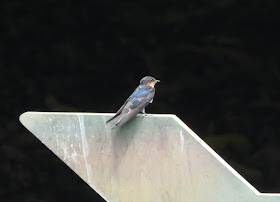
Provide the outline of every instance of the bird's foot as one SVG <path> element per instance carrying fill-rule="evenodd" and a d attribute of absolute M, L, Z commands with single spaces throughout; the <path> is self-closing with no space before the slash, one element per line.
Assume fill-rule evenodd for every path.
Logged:
<path fill-rule="evenodd" d="M 145 113 L 141 113 L 142 116 L 141 117 L 143 118 L 147 116 L 147 114 Z"/>
<path fill-rule="evenodd" d="M 142 114 L 142 118 L 148 115 L 145 113 L 145 109 L 144 109 L 140 111 L 140 114 Z"/>

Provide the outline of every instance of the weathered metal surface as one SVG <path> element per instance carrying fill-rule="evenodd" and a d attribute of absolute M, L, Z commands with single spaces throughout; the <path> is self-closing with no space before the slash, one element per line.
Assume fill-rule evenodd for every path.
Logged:
<path fill-rule="evenodd" d="M 20 120 L 25 127 L 29 130 L 97 192 L 105 199 L 109 201 L 149 201 L 154 202 L 158 201 L 209 202 L 280 202 L 280 194 L 261 194 L 233 169 L 175 115 L 149 115 L 145 117 L 139 116 L 123 127 L 117 130 L 110 130 L 111 124 L 106 125 L 105 122 L 114 114 L 83 113 L 27 112 L 21 115 Z"/>

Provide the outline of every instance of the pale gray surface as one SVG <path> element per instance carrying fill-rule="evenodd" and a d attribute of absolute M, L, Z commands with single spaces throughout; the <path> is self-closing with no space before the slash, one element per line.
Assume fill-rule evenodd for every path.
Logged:
<path fill-rule="evenodd" d="M 104 124 L 113 114 L 85 113 L 28 112 L 21 115 L 20 120 L 25 127 L 29 130 L 84 180 L 104 198 L 109 201 L 137 201 L 154 202 L 158 201 L 213 202 L 280 202 L 280 194 L 261 194 L 245 180 L 222 159 L 178 118 L 174 115 L 149 115 L 145 117 L 139 116 L 123 127 L 117 130 L 110 130 L 112 124 Z"/>

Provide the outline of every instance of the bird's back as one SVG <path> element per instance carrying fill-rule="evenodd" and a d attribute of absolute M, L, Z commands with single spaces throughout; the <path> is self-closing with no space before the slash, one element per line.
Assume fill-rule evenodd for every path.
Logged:
<path fill-rule="evenodd" d="M 122 110 L 115 123 L 115 127 L 114 128 L 122 126 L 134 117 L 143 109 L 148 105 L 153 98 L 155 93 L 155 92 L 154 88 L 147 86 L 139 85 L 132 94 L 128 100 L 128 101 Z"/>

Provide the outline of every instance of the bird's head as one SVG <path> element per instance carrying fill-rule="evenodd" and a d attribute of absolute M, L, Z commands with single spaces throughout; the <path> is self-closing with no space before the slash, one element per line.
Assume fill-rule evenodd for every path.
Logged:
<path fill-rule="evenodd" d="M 160 80 L 156 80 L 155 78 L 150 76 L 145 76 L 147 77 L 142 78 L 140 82 L 140 85 L 142 85 L 154 87 L 156 83 L 160 82 Z"/>

